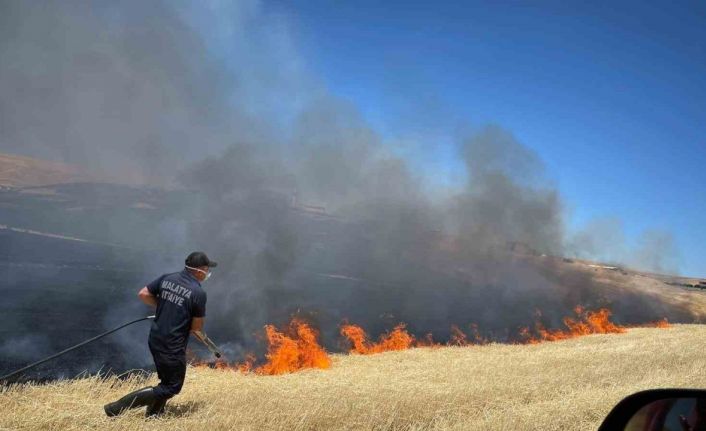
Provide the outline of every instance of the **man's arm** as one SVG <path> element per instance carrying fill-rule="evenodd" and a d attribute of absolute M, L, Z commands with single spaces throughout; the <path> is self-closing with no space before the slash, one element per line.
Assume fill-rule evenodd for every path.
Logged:
<path fill-rule="evenodd" d="M 190 332 L 191 331 L 198 339 L 202 333 L 205 318 L 203 317 L 193 317 L 192 319 Z"/>
<path fill-rule="evenodd" d="M 222 353 L 221 353 L 219 348 L 213 343 L 203 331 L 204 321 L 204 317 L 193 317 L 192 320 L 191 329 L 191 333 L 211 351 L 216 357 L 216 358 L 220 358 Z"/>
<path fill-rule="evenodd" d="M 142 302 L 148 305 L 156 308 L 158 303 L 158 301 L 157 297 L 151 294 L 146 286 L 139 291 L 138 296 Z"/>

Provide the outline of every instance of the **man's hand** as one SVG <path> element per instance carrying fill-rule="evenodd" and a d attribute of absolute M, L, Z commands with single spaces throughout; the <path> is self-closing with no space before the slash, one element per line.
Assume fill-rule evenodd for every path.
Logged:
<path fill-rule="evenodd" d="M 216 358 L 220 358 L 222 355 L 222 353 L 218 347 L 210 340 L 206 334 L 200 331 L 193 331 L 194 336 L 206 346 L 208 350 L 212 352 Z"/>
<path fill-rule="evenodd" d="M 192 318 L 191 333 L 201 342 L 213 353 L 216 358 L 220 358 L 222 354 L 220 350 L 208 337 L 202 330 L 204 325 L 204 317 L 198 318 Z"/>
<path fill-rule="evenodd" d="M 158 303 L 158 298 L 151 294 L 147 288 L 148 287 L 144 287 L 139 291 L 138 296 L 141 301 L 147 305 L 151 306 L 156 308 Z"/>

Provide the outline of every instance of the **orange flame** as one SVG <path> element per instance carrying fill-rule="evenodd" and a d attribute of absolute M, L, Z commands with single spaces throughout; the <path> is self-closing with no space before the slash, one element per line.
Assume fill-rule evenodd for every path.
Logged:
<path fill-rule="evenodd" d="M 348 340 L 350 344 L 349 353 L 366 354 L 371 354 L 389 351 L 402 350 L 408 349 L 414 347 L 441 347 L 443 344 L 434 341 L 432 333 L 428 333 L 422 339 L 417 339 L 408 333 L 404 323 L 399 323 L 391 332 L 381 335 L 377 343 L 370 342 L 368 335 L 360 326 L 351 324 L 343 324 L 340 329 L 340 334 Z M 474 344 L 487 344 L 488 340 L 481 336 L 476 324 L 470 324 L 473 341 L 469 341 L 467 335 L 456 325 L 451 325 L 451 335 L 447 345 L 460 346 L 464 346 Z"/>
<path fill-rule="evenodd" d="M 403 350 L 410 348 L 416 339 L 406 331 L 406 324 L 400 323 L 390 332 L 381 336 L 379 342 L 375 345 L 373 347 L 375 353 L 388 351 Z"/>
<path fill-rule="evenodd" d="M 348 339 L 351 344 L 350 353 L 367 354 L 370 348 L 369 346 L 368 337 L 364 330 L 360 326 L 349 324 L 343 324 L 340 329 L 340 334 Z"/>
<path fill-rule="evenodd" d="M 205 362 L 201 361 L 191 362 L 195 366 L 206 366 L 217 369 L 234 369 L 244 373 L 254 372 L 261 375 L 276 375 L 295 372 L 303 369 L 312 368 L 326 369 L 330 367 L 331 361 L 326 351 L 318 344 L 318 332 L 305 322 L 294 318 L 282 332 L 273 325 L 265 325 L 265 333 L 268 344 L 267 362 L 259 367 L 254 367 L 257 359 L 253 353 L 247 354 L 244 362 L 230 364 L 221 359 L 214 362 Z"/>
<path fill-rule="evenodd" d="M 298 319 L 293 319 L 285 332 L 280 332 L 272 325 L 265 325 L 266 336 L 268 343 L 267 363 L 257 368 L 256 373 L 264 375 L 276 375 L 290 373 L 308 368 L 328 369 L 332 363 L 327 353 L 318 343 L 318 333 L 308 324 Z"/>
<path fill-rule="evenodd" d="M 663 319 L 656 321 L 634 326 L 635 327 L 660 328 L 670 328 L 671 324 L 668 322 L 667 318 L 663 318 Z"/>
<path fill-rule="evenodd" d="M 541 313 L 537 313 L 537 320 L 534 326 L 536 335 L 527 327 L 520 328 L 519 335 L 522 342 L 529 344 L 536 344 L 545 341 L 553 341 L 564 340 L 581 336 L 593 334 L 600 334 L 623 333 L 627 330 L 624 326 L 617 325 L 610 321 L 611 312 L 607 309 L 603 308 L 597 311 L 585 311 L 583 307 L 577 306 L 574 310 L 578 318 L 564 317 L 563 322 L 567 329 L 558 329 L 552 330 L 546 329 L 539 319 Z"/>
<path fill-rule="evenodd" d="M 670 328 L 671 326 L 672 325 L 668 322 L 667 318 L 664 318 L 660 320 L 652 323 L 651 326 L 658 328 Z"/>
<path fill-rule="evenodd" d="M 367 354 L 379 353 L 388 351 L 403 350 L 411 348 L 415 343 L 415 338 L 406 331 L 406 325 L 400 322 L 391 332 L 381 335 L 377 343 L 370 343 L 367 335 L 363 329 L 356 325 L 346 324 L 342 325 L 340 331 L 341 335 L 347 338 L 351 344 L 350 353 Z"/>
<path fill-rule="evenodd" d="M 318 332 L 301 319 L 294 318 L 282 331 L 271 325 L 266 325 L 264 329 L 268 345 L 267 362 L 259 367 L 255 366 L 257 359 L 253 353 L 247 354 L 244 362 L 231 364 L 221 360 L 215 362 L 197 362 L 192 364 L 198 366 L 207 366 L 217 369 L 235 369 L 244 373 L 253 372 L 260 375 L 276 375 L 290 373 L 309 368 L 328 369 L 331 365 L 331 360 L 326 351 L 318 342 Z M 535 344 L 547 341 L 565 340 L 585 335 L 621 333 L 625 332 L 627 327 L 615 324 L 610 320 L 611 312 L 604 308 L 597 311 L 586 311 L 581 305 L 574 308 L 575 317 L 565 317 L 562 322 L 567 329 L 548 329 L 540 322 L 541 312 L 536 312 L 536 321 L 533 327 L 522 327 L 517 330 L 520 343 L 527 344 Z M 431 333 L 418 340 L 408 332 L 404 323 L 397 324 L 393 330 L 381 335 L 376 342 L 372 342 L 367 334 L 360 326 L 346 323 L 341 325 L 340 334 L 347 339 L 350 344 L 349 353 L 370 354 L 407 349 L 415 347 L 437 347 L 443 345 L 434 341 Z M 482 336 L 476 324 L 470 324 L 468 334 L 455 325 L 451 325 L 451 335 L 446 345 L 463 346 L 478 344 L 488 344 L 490 340 Z M 670 325 L 666 318 L 658 321 L 636 326 L 643 327 L 668 328 Z M 187 354 L 192 357 L 190 350 Z"/>
<path fill-rule="evenodd" d="M 235 365 L 235 367 L 239 372 L 244 373 L 248 373 L 252 371 L 257 358 L 253 353 L 247 353 L 245 359 L 245 361 L 241 363 Z"/>

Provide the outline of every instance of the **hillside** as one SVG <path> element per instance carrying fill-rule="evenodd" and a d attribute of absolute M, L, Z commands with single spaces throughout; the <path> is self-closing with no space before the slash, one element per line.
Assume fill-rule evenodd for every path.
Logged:
<path fill-rule="evenodd" d="M 42 385 L 23 385 L 3 389 L 0 396 L 3 413 L 0 417 L 1 430 L 195 430 L 264 429 L 297 430 L 327 429 L 430 430 L 578 430 L 595 429 L 613 405 L 623 397 L 638 390 L 661 387 L 706 387 L 706 357 L 706 328 L 698 325 L 676 325 L 667 329 L 633 329 L 621 335 L 597 335 L 535 345 L 493 345 L 468 347 L 422 348 L 367 356 L 355 355 L 335 355 L 331 369 L 306 371 L 282 376 L 263 376 L 203 368 L 189 368 L 184 391 L 168 405 L 168 415 L 162 419 L 146 421 L 138 410 L 117 419 L 104 418 L 102 405 L 136 388 L 155 382 L 155 376 L 127 380 L 87 378 Z"/>
<path fill-rule="evenodd" d="M 81 172 L 77 167 L 63 163 L 47 161 L 23 156 L 13 155 L 0 153 L 0 187 L 7 187 L 17 188 L 26 187 L 33 187 L 51 184 L 57 184 L 80 181 L 85 181 L 89 178 L 85 173 Z"/>
<path fill-rule="evenodd" d="M 602 290 L 602 294 L 609 298 L 616 298 L 626 295 L 631 296 L 653 307 L 662 308 L 664 316 L 680 314 L 679 321 L 701 323 L 706 319 L 706 279 L 683 277 L 675 275 L 655 274 L 623 267 L 612 266 L 596 262 L 547 256 L 526 256 L 522 258 L 531 260 L 539 266 L 557 268 L 563 271 L 572 270 L 593 277 L 596 287 Z"/>

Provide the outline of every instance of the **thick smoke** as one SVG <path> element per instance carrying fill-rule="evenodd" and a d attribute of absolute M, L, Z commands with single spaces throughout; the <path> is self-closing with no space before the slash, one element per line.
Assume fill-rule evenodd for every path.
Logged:
<path fill-rule="evenodd" d="M 130 183 L 169 184 L 184 165 L 213 149 L 223 148 L 233 135 L 246 138 L 250 136 L 257 121 L 251 121 L 243 106 L 234 105 L 231 100 L 245 94 L 238 76 L 234 78 L 209 51 L 204 39 L 180 14 L 187 5 L 169 2 L 49 2 L 4 1 L 0 6 L 0 95 L 0 147 L 3 151 L 76 163 L 100 177 Z"/>
<path fill-rule="evenodd" d="M 588 259 L 594 259 L 598 261 L 610 263 L 616 263 L 624 261 L 627 252 L 626 247 L 624 229 L 622 222 L 616 218 L 602 218 L 592 220 L 581 230 L 572 234 L 567 240 L 566 249 L 567 253 L 573 257 Z"/>
<path fill-rule="evenodd" d="M 650 229 L 641 232 L 635 241 L 628 241 L 621 220 L 614 218 L 600 218 L 591 221 L 582 229 L 568 236 L 566 242 L 565 253 L 573 257 L 588 259 L 620 265 L 651 272 L 666 274 L 677 274 L 679 255 L 672 235 L 664 230 Z"/>
<path fill-rule="evenodd" d="M 469 249 L 482 250 L 489 248 L 502 248 L 513 242 L 526 245 L 542 253 L 559 254 L 562 246 L 563 228 L 561 205 L 557 191 L 553 188 L 543 184 L 542 166 L 535 154 L 517 142 L 512 135 L 498 127 L 488 127 L 467 141 L 464 148 L 466 165 L 469 173 L 469 179 L 466 191 L 460 196 L 458 220 L 460 224 L 457 234 L 466 242 Z"/>
<path fill-rule="evenodd" d="M 532 321 L 538 308 L 549 325 L 556 325 L 578 304 L 590 307 L 611 306 L 623 322 L 645 321 L 667 315 L 681 319 L 690 318 L 688 311 L 668 308 L 629 292 L 618 292 L 592 279 L 590 274 L 559 264 L 563 241 L 562 206 L 557 192 L 544 177 L 540 160 L 509 133 L 497 127 L 485 127 L 462 143 L 462 154 L 468 167 L 468 183 L 442 202 L 422 193 L 424 179 L 413 174 L 404 160 L 388 153 L 375 134 L 358 121 L 340 115 L 333 104 L 318 105 L 301 115 L 297 142 L 286 148 L 295 148 L 296 156 L 265 143 L 232 145 L 224 154 L 195 164 L 180 178 L 203 198 L 190 226 L 193 238 L 208 238 L 204 243 L 223 262 L 208 290 L 221 300 L 213 308 L 215 333 L 236 343 L 241 351 L 255 348 L 252 335 L 268 322 L 282 323 L 294 314 L 303 314 L 319 323 L 328 345 L 335 345 L 337 324 L 348 318 L 377 333 L 402 320 L 418 335 L 430 331 L 444 338 L 451 322 L 480 324 L 497 340 L 507 340 L 514 328 Z M 327 209 L 313 211 L 310 201 Z"/>
<path fill-rule="evenodd" d="M 638 239 L 636 250 L 632 263 L 632 266 L 649 270 L 659 273 L 677 273 L 677 268 L 678 254 L 673 236 L 668 232 L 653 229 L 644 231 Z"/>
<path fill-rule="evenodd" d="M 327 92 L 306 73 L 285 19 L 255 2 L 202 6 L 178 2 L 2 2 L 0 9 L 0 150 L 80 164 L 99 178 L 154 187 L 178 197 L 160 199 L 169 210 L 150 226 L 140 225 L 137 217 L 107 216 L 107 231 L 81 226 L 87 236 L 114 240 L 131 247 L 114 253 L 150 256 L 129 267 L 130 276 L 119 279 L 128 289 L 112 296 L 101 318 L 107 327 L 119 323 L 124 315 L 140 314 L 134 291 L 163 272 L 179 270 L 184 254 L 201 248 L 221 264 L 206 286 L 209 293 L 207 326 L 214 338 L 228 345 L 235 356 L 258 347 L 255 334 L 267 323 L 282 323 L 295 313 L 316 321 L 329 348 L 337 347 L 337 325 L 346 318 L 375 333 L 403 320 L 417 335 L 432 331 L 443 339 L 452 324 L 478 323 L 498 340 L 507 339 L 510 330 L 533 321 L 536 309 L 541 309 L 548 324 L 556 324 L 578 304 L 593 307 L 613 305 L 618 318 L 626 322 L 671 316 L 690 318 L 686 311 L 666 308 L 634 295 L 612 291 L 586 273 L 559 264 L 550 256 L 562 254 L 565 241 L 562 201 L 555 187 L 546 179 L 540 159 L 505 130 L 495 125 L 478 129 L 459 143 L 469 179 L 440 198 L 427 192 L 427 179 L 413 170 L 405 158 L 397 155 L 348 103 Z M 136 330 L 119 339 L 120 350 L 139 353 L 121 363 L 126 367 L 147 359 Z M 89 295 L 100 296 L 101 285 L 118 279 L 102 276 Z M 649 258 L 663 266 L 661 257 Z"/>

